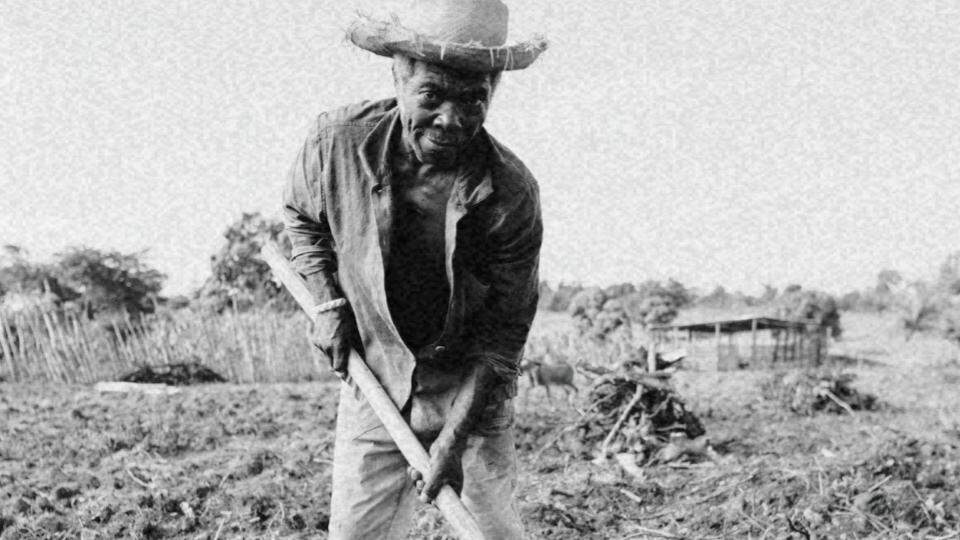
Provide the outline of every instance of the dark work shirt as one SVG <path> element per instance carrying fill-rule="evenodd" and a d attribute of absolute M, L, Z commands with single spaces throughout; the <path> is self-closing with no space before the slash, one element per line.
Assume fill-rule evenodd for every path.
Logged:
<path fill-rule="evenodd" d="M 433 216 L 421 213 L 416 207 L 401 196 L 394 199 L 395 217 L 391 243 L 391 252 L 387 267 L 385 281 L 388 304 L 391 316 L 403 341 L 412 351 L 416 351 L 438 339 L 443 331 L 449 299 L 449 287 L 445 267 L 444 220 L 443 212 Z"/>
<path fill-rule="evenodd" d="M 293 265 L 303 275 L 322 272 L 335 276 L 355 315 L 363 343 L 365 360 L 399 408 L 407 403 L 417 380 L 414 373 L 419 360 L 403 341 L 430 339 L 409 334 L 402 339 L 391 320 L 413 320 L 403 316 L 393 317 L 385 289 L 388 265 L 403 272 L 391 277 L 392 291 L 401 291 L 416 271 L 418 287 L 435 292 L 432 302 L 411 294 L 422 305 L 447 305 L 446 287 L 453 288 L 446 321 L 436 345 L 453 352 L 464 370 L 480 361 L 496 371 L 504 382 L 494 391 L 504 399 L 515 394 L 519 360 L 537 306 L 539 248 L 543 237 L 538 190 L 534 177 L 517 157 L 483 130 L 478 136 L 478 149 L 484 150 L 481 170 L 458 177 L 452 188 L 443 228 L 452 248 L 444 256 L 453 273 L 450 285 L 441 280 L 446 270 L 440 263 L 430 264 L 428 271 L 404 270 L 424 261 L 410 253 L 418 248 L 391 246 L 395 230 L 403 221 L 393 216 L 399 193 L 391 184 L 393 148 L 390 144 L 402 130 L 396 100 L 366 101 L 321 114 L 310 130 L 288 176 L 283 199 L 283 218 L 291 241 Z M 435 333 L 441 308 L 431 310 L 428 334 Z M 415 311 L 409 307 L 399 307 L 399 294 L 392 295 L 397 311 Z M 458 225 L 470 224 L 470 238 L 462 236 Z M 431 372 L 421 370 L 416 376 L 424 380 Z M 447 249 L 438 246 L 427 250 L 438 254 Z M 407 233 L 399 236 L 410 240 L 418 236 Z"/>

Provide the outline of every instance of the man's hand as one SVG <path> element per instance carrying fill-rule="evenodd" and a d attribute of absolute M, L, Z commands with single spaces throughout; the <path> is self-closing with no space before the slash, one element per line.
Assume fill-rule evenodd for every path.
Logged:
<path fill-rule="evenodd" d="M 347 364 L 351 349 L 359 349 L 359 336 L 355 320 L 349 306 L 343 307 L 320 313 L 310 332 L 310 340 L 327 358 L 333 370 L 342 378 L 347 375 Z"/>
<path fill-rule="evenodd" d="M 463 486 L 463 474 L 461 458 L 465 446 L 462 442 L 448 438 L 438 438 L 430 448 L 431 459 L 430 464 L 430 474 L 425 477 L 421 472 L 409 467 L 407 472 L 415 483 L 418 492 L 420 501 L 426 503 L 433 502 L 443 485 L 450 485 L 459 496 Z"/>
<path fill-rule="evenodd" d="M 443 485 L 448 484 L 459 494 L 463 484 L 463 474 L 461 459 L 471 431 L 485 405 L 496 380 L 496 375 L 488 366 L 478 362 L 472 368 L 464 380 L 446 420 L 445 425 L 430 448 L 431 461 L 429 474 L 425 476 L 419 471 L 410 469 L 409 474 L 416 484 L 421 501 L 429 502 L 434 499 Z"/>

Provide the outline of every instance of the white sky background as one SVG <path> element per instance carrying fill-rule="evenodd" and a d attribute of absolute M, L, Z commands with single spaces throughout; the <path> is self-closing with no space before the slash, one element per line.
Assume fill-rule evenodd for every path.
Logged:
<path fill-rule="evenodd" d="M 542 277 L 602 284 L 672 277 L 706 289 L 717 283 L 754 292 L 764 283 L 780 286 L 793 282 L 838 292 L 872 284 L 879 269 L 894 268 L 912 277 L 929 277 L 947 254 L 960 249 L 960 9 L 951 1 L 643 2 L 510 1 L 513 27 L 521 37 L 542 29 L 552 48 L 530 70 L 506 73 L 486 126 L 525 161 L 540 181 L 546 233 L 542 257 Z M 226 226 L 248 210 L 276 215 L 283 179 L 316 112 L 347 103 L 391 95 L 390 62 L 355 48 L 341 37 L 354 7 L 338 1 L 238 2 L 152 1 L 0 1 L 0 243 L 20 244 L 42 259 L 72 244 L 129 251 L 151 248 L 149 261 L 170 276 L 167 293 L 185 292 L 201 283 Z"/>

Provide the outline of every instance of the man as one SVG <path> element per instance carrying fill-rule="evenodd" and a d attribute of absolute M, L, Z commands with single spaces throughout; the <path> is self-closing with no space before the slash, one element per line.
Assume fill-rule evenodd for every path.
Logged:
<path fill-rule="evenodd" d="M 392 58 L 397 99 L 356 104 L 320 115 L 292 169 L 284 194 L 284 219 L 293 247 L 293 261 L 320 305 L 312 340 L 343 376 L 351 348 L 359 351 L 431 454 L 430 474 L 411 470 L 367 403 L 345 383 L 341 389 L 335 441 L 330 538 L 404 538 L 416 498 L 429 503 L 445 482 L 459 491 L 488 538 L 520 538 L 523 530 L 511 500 L 516 477 L 514 445 L 510 430 L 519 360 L 537 304 L 537 269 L 542 232 L 537 182 L 516 156 L 488 135 L 482 127 L 502 70 L 526 68 L 547 46 L 543 40 L 506 46 L 507 8 L 498 0 L 420 0 L 385 22 L 363 17 L 348 30 L 349 38 L 360 47 Z"/>

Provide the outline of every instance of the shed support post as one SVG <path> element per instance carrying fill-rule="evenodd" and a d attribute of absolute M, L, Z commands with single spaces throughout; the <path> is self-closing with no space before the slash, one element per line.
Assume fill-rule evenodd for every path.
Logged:
<path fill-rule="evenodd" d="M 750 363 L 752 369 L 756 369 L 757 349 L 757 320 L 755 317 L 751 322 L 751 344 Z"/>
<path fill-rule="evenodd" d="M 716 352 L 717 362 L 717 370 L 719 371 L 720 367 L 722 343 L 721 342 L 721 324 L 716 322 L 715 329 Z"/>
<path fill-rule="evenodd" d="M 646 363 L 648 372 L 652 373 L 656 371 L 656 359 L 657 343 L 652 339 L 649 343 L 649 347 L 647 353 Z"/>
<path fill-rule="evenodd" d="M 812 365 L 809 354 L 809 337 L 808 332 L 806 327 L 801 334 L 800 339 L 800 347 L 801 361 L 804 367 L 808 367 Z"/>

